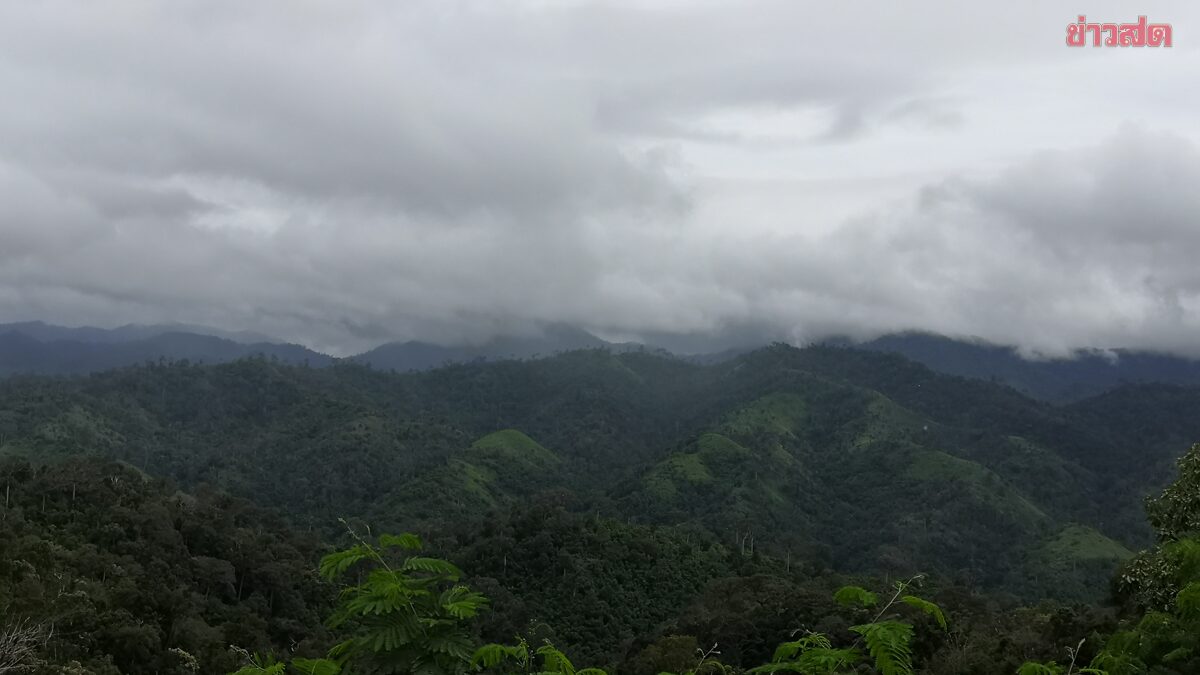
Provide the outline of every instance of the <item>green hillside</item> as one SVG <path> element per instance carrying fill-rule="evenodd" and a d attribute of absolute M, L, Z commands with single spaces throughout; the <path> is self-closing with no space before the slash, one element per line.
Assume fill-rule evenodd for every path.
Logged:
<path fill-rule="evenodd" d="M 1139 482 L 1107 473 L 1107 458 L 1130 451 L 1105 437 L 1093 417 L 1026 399 L 1004 387 L 939 375 L 898 357 L 845 349 L 776 346 L 724 363 L 704 367 L 644 353 L 574 352 L 543 360 L 464 365 L 400 376 L 351 365 L 312 370 L 259 359 L 214 366 L 160 365 L 125 369 L 73 380 L 22 378 L 0 382 L 3 451 L 43 461 L 76 452 L 111 457 L 189 487 L 206 483 L 283 510 L 296 524 L 335 533 L 339 516 L 419 530 L 481 517 L 483 513 L 555 488 L 574 492 L 600 513 L 645 523 L 697 525 L 740 550 L 744 539 L 766 554 L 808 551 L 830 566 L 856 572 L 936 571 L 1023 593 L 1016 579 L 1048 532 L 1077 521 L 1131 547 L 1146 541 L 1137 498 L 1153 487 L 1155 474 Z"/>
<path fill-rule="evenodd" d="M 1153 419 L 1161 428 L 1141 446 L 1126 414 L 1108 428 L 1105 416 L 1121 393 L 1058 408 L 1022 397 L 1006 387 L 937 374 L 895 356 L 842 349 L 775 346 L 706 367 L 646 353 L 575 352 L 536 361 L 459 365 L 422 373 L 392 374 L 347 364 L 316 370 L 257 359 L 218 365 L 156 364 L 71 379 L 19 378 L 0 381 L 0 446 L 5 460 L 66 472 L 79 455 L 118 461 L 145 481 L 165 480 L 164 490 L 228 493 L 275 511 L 292 527 L 328 541 L 344 541 L 347 528 L 417 532 L 442 553 L 473 570 L 475 582 L 502 605 L 478 627 L 494 641 L 533 630 L 593 660 L 640 673 L 666 657 L 672 629 L 704 640 L 740 631 L 728 622 L 748 622 L 735 658 L 744 663 L 765 660 L 787 632 L 780 617 L 837 623 L 844 619 L 806 614 L 839 575 L 894 579 L 926 574 L 960 606 L 972 605 L 949 589 L 970 588 L 1011 602 L 1099 601 L 1118 565 L 1149 540 L 1140 499 L 1162 484 L 1170 440 L 1189 434 L 1185 392 L 1163 393 L 1171 405 Z M 736 618 L 719 597 L 745 594 L 752 606 L 772 606 L 768 593 L 812 592 L 805 606 L 772 615 Z M 62 531 L 50 529 L 38 535 L 56 543 Z M 175 640 L 168 624 L 159 641 Z"/>
<path fill-rule="evenodd" d="M 559 458 L 520 431 L 513 429 L 506 429 L 501 431 L 494 432 L 472 443 L 470 447 L 470 456 L 476 460 L 493 466 L 498 469 L 531 471 L 544 470 L 559 463 Z"/>
<path fill-rule="evenodd" d="M 347 366 L 316 370 L 253 360 L 211 367 L 159 366 L 121 370 L 81 380 L 12 379 L 0 391 L 12 413 L 5 421 L 5 451 L 48 457 L 55 453 L 84 452 L 119 458 L 154 474 L 171 476 L 187 485 L 210 483 L 283 507 L 299 523 L 333 529 L 338 516 L 368 517 L 404 524 L 406 503 L 414 525 L 502 504 L 512 497 L 558 486 L 587 495 L 603 509 L 656 522 L 697 522 L 719 532 L 753 529 L 758 545 L 774 548 L 797 536 L 834 547 L 834 558 L 863 556 L 861 551 L 840 552 L 833 513 L 843 506 L 862 516 L 849 520 L 855 530 L 897 531 L 907 519 L 922 519 L 923 493 L 949 481 L 970 501 L 1010 519 L 1079 521 L 1136 545 L 1144 535 L 1133 505 L 1085 500 L 1102 478 L 1079 456 L 1113 451 L 1095 442 L 1095 427 L 1077 428 L 1063 411 L 1012 395 L 1011 390 L 934 374 L 895 357 L 847 350 L 775 347 L 714 367 L 691 366 L 653 355 L 580 352 L 538 361 L 458 366 L 425 373 L 393 375 Z M 983 471 L 971 482 L 937 470 L 928 457 L 956 457 Z M 859 498 L 865 488 L 886 492 L 885 502 L 906 504 L 869 523 L 878 501 Z M 1067 486 L 1026 480 L 1029 471 L 1066 477 Z M 1028 446 L 1023 460 L 1012 451 L 1014 431 Z M 932 513 L 953 530 L 954 518 Z M 937 564 L 918 556 L 913 565 Z"/>

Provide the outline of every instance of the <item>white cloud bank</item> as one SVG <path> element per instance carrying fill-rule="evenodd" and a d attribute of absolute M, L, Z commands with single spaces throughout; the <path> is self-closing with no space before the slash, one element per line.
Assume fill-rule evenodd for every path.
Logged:
<path fill-rule="evenodd" d="M 259 330 L 343 354 L 393 339 L 469 340 L 543 321 L 565 321 L 614 335 L 744 332 L 802 340 L 837 333 L 863 336 L 907 327 L 978 336 L 1053 352 L 1079 346 L 1131 346 L 1200 355 L 1200 154 L 1193 138 L 1200 50 L 1189 39 L 1197 12 L 1188 4 L 1162 5 L 1150 18 L 1174 23 L 1177 46 L 1169 50 L 1067 49 L 1062 41 L 1069 15 L 1038 2 L 987 9 L 957 1 L 865 8 L 857 3 L 439 3 L 13 2 L 0 12 L 0 319 L 100 325 L 173 320 Z M 1088 10 L 1099 20 L 1132 20 L 1120 2 Z"/>

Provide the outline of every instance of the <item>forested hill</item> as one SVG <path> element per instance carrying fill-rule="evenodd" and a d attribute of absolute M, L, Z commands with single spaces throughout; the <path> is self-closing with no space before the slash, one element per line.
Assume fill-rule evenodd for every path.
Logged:
<path fill-rule="evenodd" d="M 228 649 L 233 644 L 253 649 L 297 649 L 305 654 L 322 648 L 312 641 L 326 637 L 320 621 L 332 602 L 313 569 L 318 544 L 316 538 L 295 533 L 276 516 L 246 501 L 204 489 L 187 495 L 113 461 L 75 457 L 41 468 L 10 458 L 0 460 L 0 490 L 4 491 L 0 519 L 0 637 L 0 673 L 115 675 L 122 673 L 185 673 L 179 650 L 205 665 L 204 673 L 226 673 L 238 668 L 240 659 Z M 37 659 L 24 659 L 24 667 L 17 667 L 22 631 L 41 633 L 39 639 L 26 641 L 59 667 L 34 668 Z"/>
<path fill-rule="evenodd" d="M 845 574 L 891 579 L 926 573 L 957 608 L 979 608 L 956 587 L 993 593 L 985 604 L 1102 598 L 1117 565 L 1150 541 L 1141 501 L 1168 481 L 1180 450 L 1200 435 L 1200 390 L 1166 385 L 1126 387 L 1064 407 L 1037 402 L 1001 384 L 943 375 L 899 356 L 847 348 L 775 346 L 707 366 L 642 352 L 577 351 L 539 360 L 465 364 L 402 375 L 344 363 L 325 368 L 294 366 L 260 356 L 219 365 L 156 363 L 72 378 L 16 376 L 0 381 L 0 468 L 7 491 L 0 536 L 13 560 L 0 576 L 0 606 L 33 615 L 41 602 L 51 618 L 96 633 L 93 643 L 64 638 L 57 655 L 74 655 L 94 673 L 176 672 L 170 646 L 213 665 L 234 663 L 228 644 L 279 651 L 321 640 L 317 615 L 331 598 L 301 583 L 304 557 L 313 563 L 312 541 L 345 542 L 344 518 L 361 531 L 413 531 L 473 573 L 471 581 L 496 602 L 476 628 L 485 639 L 506 640 L 516 633 L 545 637 L 588 660 L 651 675 L 704 640 L 736 640 L 727 657 L 737 663 L 762 663 L 799 620 L 809 625 L 849 626 L 819 603 Z M 985 663 L 1009 668 L 1054 646 L 1057 637 L 987 646 L 989 657 L 964 643 L 1031 622 L 1052 635 L 1074 635 L 1106 621 L 1090 614 L 1001 614 L 978 619 L 935 672 L 956 673 L 964 649 Z M 238 499 L 282 515 L 285 525 Z M 162 670 L 131 665 L 151 658 Z"/>
<path fill-rule="evenodd" d="M 122 369 L 75 380 L 17 376 L 0 383 L 0 452 L 41 461 L 77 453 L 115 458 L 189 488 L 206 483 L 284 511 L 296 525 L 330 532 L 342 515 L 390 527 L 434 532 L 554 488 L 573 492 L 579 509 L 642 524 L 696 526 L 724 543 L 775 555 L 807 559 L 843 571 L 897 574 L 921 570 L 1028 596 L 1086 597 L 1122 556 L 1147 540 L 1140 500 L 1167 480 L 1182 439 L 1200 437 L 1200 423 L 1193 414 L 1200 392 L 1191 389 L 1142 387 L 1138 400 L 1171 399 L 1171 406 L 1141 406 L 1135 420 L 1111 412 L 1121 391 L 1061 409 L 1036 402 L 996 384 L 940 375 L 898 356 L 839 348 L 774 346 L 717 365 L 701 366 L 649 354 L 586 350 L 534 361 L 461 365 L 401 376 L 346 364 L 317 370 L 254 358 L 217 366 L 153 365 Z"/>

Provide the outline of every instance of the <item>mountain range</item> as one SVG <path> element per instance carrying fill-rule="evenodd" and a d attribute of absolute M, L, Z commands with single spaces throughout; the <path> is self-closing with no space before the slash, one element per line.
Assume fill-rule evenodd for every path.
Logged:
<path fill-rule="evenodd" d="M 0 378 L 0 476 L 5 492 L 0 545 L 15 560 L 0 577 L 0 605 L 53 620 L 89 642 L 63 638 L 63 658 L 92 658 L 93 672 L 142 672 L 151 659 L 169 673 L 174 645 L 210 663 L 234 663 L 228 644 L 281 648 L 322 637 L 322 591 L 304 562 L 355 532 L 416 532 L 432 551 L 472 571 L 464 580 L 496 600 L 479 629 L 491 641 L 532 630 L 592 662 L 629 664 L 619 672 L 651 675 L 663 669 L 635 662 L 681 634 L 697 638 L 684 649 L 689 660 L 699 644 L 737 640 L 724 658 L 759 663 L 799 625 L 852 625 L 818 609 L 840 579 L 880 587 L 924 573 L 959 625 L 977 633 L 979 661 L 1001 666 L 965 671 L 951 653 L 938 673 L 1007 673 L 1035 653 L 1051 659 L 1060 640 L 1047 633 L 1033 652 L 1019 635 L 1032 629 L 1088 636 L 1097 624 L 1087 610 L 1045 609 L 1047 603 L 1097 602 L 1106 595 L 1116 569 L 1154 539 L 1141 505 L 1175 476 L 1174 462 L 1200 435 L 1200 387 L 1160 382 L 1116 383 L 1098 395 L 1054 403 L 1034 398 L 993 377 L 943 374 L 884 347 L 936 343 L 941 339 L 915 335 L 870 346 L 781 344 L 699 360 L 626 345 L 521 354 L 510 343 L 504 356 L 396 372 L 352 359 L 315 360 L 303 348 L 168 331 L 123 342 L 41 341 L 10 331 L 5 341 L 80 351 L 92 360 L 57 363 L 63 370 L 148 348 L 199 347 L 77 377 L 26 375 Z M 1041 602 L 1031 615 L 994 610 Z M 225 363 L 192 358 L 213 347 Z M 586 338 L 568 331 L 558 344 Z"/>
<path fill-rule="evenodd" d="M 813 560 L 844 571 L 895 574 L 923 570 L 1029 595 L 1086 596 L 1119 559 L 1147 540 L 1140 499 L 1168 480 L 1175 457 L 1200 433 L 1200 389 L 1159 384 L 1122 387 L 1063 407 L 1040 402 L 998 383 L 940 374 L 901 356 L 858 349 L 775 345 L 708 366 L 643 351 L 577 350 L 542 359 L 463 364 L 400 375 L 347 362 L 309 369 L 263 358 L 212 366 L 155 363 L 73 379 L 15 378 L 0 383 L 0 453 L 37 458 L 83 453 L 118 459 L 189 486 L 209 484 L 284 510 L 305 527 L 336 527 L 336 517 L 349 515 L 402 528 L 452 526 L 556 488 L 569 490 L 598 512 L 645 524 L 696 527 L 743 548 Z M 1047 572 L 1050 557 L 1071 567 Z"/>
<path fill-rule="evenodd" d="M 73 327 L 60 326 L 39 321 L 0 323 L 0 334 L 17 333 L 44 342 L 61 341 L 110 344 L 143 340 L 170 333 L 185 333 L 215 337 L 244 344 L 267 343 L 282 343 L 283 341 L 265 334 L 252 331 L 231 331 L 200 325 L 175 322 L 154 324 L 128 324 L 110 329 L 89 326 Z"/>
<path fill-rule="evenodd" d="M 202 363 L 224 363 L 257 355 L 291 364 L 324 367 L 339 361 L 356 363 L 387 371 L 403 372 L 428 370 L 446 365 L 487 361 L 542 358 L 574 350 L 603 348 L 616 353 L 640 350 L 669 355 L 668 351 L 636 342 L 611 342 L 570 324 L 546 324 L 521 335 L 501 335 L 475 345 L 443 345 L 420 341 L 394 342 L 342 359 L 249 331 L 236 332 L 184 324 L 128 325 L 113 329 L 86 327 L 71 328 L 36 322 L 0 324 L 0 375 L 25 374 L 79 375 L 158 360 L 185 360 Z M 993 344 L 979 339 L 957 339 L 929 333 L 911 332 L 886 335 L 863 342 L 834 338 L 821 344 L 900 354 L 941 373 L 1000 382 L 1036 399 L 1065 404 L 1102 393 L 1124 384 L 1159 383 L 1200 386 L 1200 361 L 1171 355 L 1126 349 L 1076 351 L 1067 358 L 1025 358 L 1016 347 Z M 680 354 L 676 357 L 699 364 L 721 363 L 749 350 L 745 348 L 732 348 L 712 353 Z"/>
<path fill-rule="evenodd" d="M 81 375 L 158 360 L 223 363 L 253 356 L 262 356 L 300 365 L 324 366 L 333 362 L 333 358 L 298 345 L 261 342 L 247 344 L 216 336 L 187 332 L 162 332 L 143 337 L 139 331 L 121 336 L 105 333 L 95 334 L 103 340 L 89 339 L 94 335 L 86 331 L 71 334 L 70 338 L 39 339 L 26 333 L 0 328 L 0 375 L 28 374 Z M 40 335 L 57 335 L 53 332 L 38 331 Z"/>
<path fill-rule="evenodd" d="M 901 354 L 942 373 L 999 381 L 1033 397 L 1056 402 L 1079 400 L 1127 384 L 1158 382 L 1192 386 L 1200 384 L 1200 361 L 1166 354 L 1126 349 L 1096 350 L 1077 350 L 1067 357 L 1047 358 L 1024 358 L 1015 347 L 993 344 L 979 339 L 954 339 L 934 334 L 912 332 L 884 336 L 856 345 L 861 348 Z"/>

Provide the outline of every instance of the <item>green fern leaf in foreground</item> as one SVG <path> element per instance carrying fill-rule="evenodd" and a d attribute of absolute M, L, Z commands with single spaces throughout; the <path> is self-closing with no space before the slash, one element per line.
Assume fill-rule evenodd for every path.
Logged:
<path fill-rule="evenodd" d="M 831 642 L 827 636 L 821 633 L 812 633 L 796 641 L 781 643 L 776 649 L 773 656 L 773 663 L 779 663 L 791 660 L 798 654 L 804 653 L 810 650 L 819 648 L 828 649 L 832 647 Z"/>
<path fill-rule="evenodd" d="M 931 602 L 912 595 L 905 595 L 899 600 L 933 617 L 943 630 L 948 630 L 948 624 L 944 614 L 939 606 Z"/>
<path fill-rule="evenodd" d="M 913 675 L 911 643 L 913 632 L 912 625 L 897 621 L 883 621 L 874 623 L 852 626 L 850 630 L 861 635 L 880 675 Z"/>
<path fill-rule="evenodd" d="M 326 659 L 313 659 L 297 658 L 292 661 L 291 665 L 291 669 L 303 675 L 338 675 L 340 672 L 340 668 L 337 663 Z"/>
<path fill-rule="evenodd" d="M 844 606 L 849 606 L 874 607 L 878 602 L 878 595 L 858 586 L 846 586 L 839 589 L 834 596 L 835 601 Z"/>
<path fill-rule="evenodd" d="M 399 535 L 382 534 L 379 538 L 379 542 L 380 546 L 385 548 L 396 547 L 408 550 L 420 550 L 423 546 L 422 542 L 418 536 L 410 533 L 404 533 Z"/>

